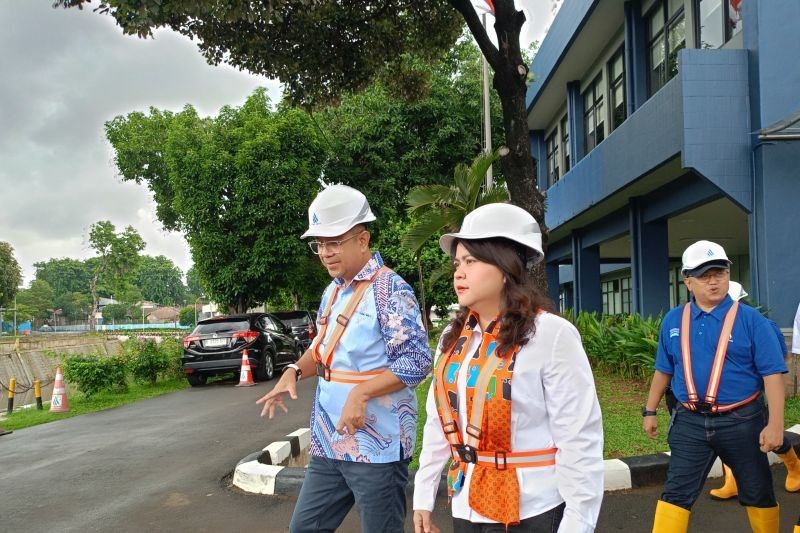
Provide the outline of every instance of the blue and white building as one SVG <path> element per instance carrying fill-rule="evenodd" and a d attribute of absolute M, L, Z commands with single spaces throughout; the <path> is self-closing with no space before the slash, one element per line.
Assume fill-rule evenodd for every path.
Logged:
<path fill-rule="evenodd" d="M 609 313 L 635 312 L 653 316 L 687 299 L 680 275 L 680 254 L 690 243 L 704 238 L 722 244 L 734 262 L 730 273 L 782 328 L 790 325 L 800 298 L 800 28 L 800 0 L 565 0 L 532 64 L 534 79 L 526 94 L 532 154 L 536 160 L 539 190 L 546 191 L 548 236 L 547 271 L 552 294 L 564 307 Z"/>

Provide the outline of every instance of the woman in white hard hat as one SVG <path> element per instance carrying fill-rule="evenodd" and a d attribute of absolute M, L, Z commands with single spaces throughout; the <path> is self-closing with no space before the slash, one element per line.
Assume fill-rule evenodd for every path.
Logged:
<path fill-rule="evenodd" d="M 451 256 L 455 270 L 453 283 L 461 310 L 440 338 L 438 359 L 426 406 L 427 415 L 413 499 L 415 532 L 438 531 L 430 519 L 442 470 L 449 458 L 448 487 L 451 498 L 454 532 L 486 532 L 500 529 L 517 532 L 593 532 L 603 496 L 603 440 L 601 415 L 591 370 L 577 330 L 567 321 L 550 311 L 552 304 L 528 276 L 528 267 L 543 258 L 540 229 L 534 218 L 521 208 L 506 204 L 488 204 L 466 215 L 460 232 L 442 236 L 439 246 Z"/>

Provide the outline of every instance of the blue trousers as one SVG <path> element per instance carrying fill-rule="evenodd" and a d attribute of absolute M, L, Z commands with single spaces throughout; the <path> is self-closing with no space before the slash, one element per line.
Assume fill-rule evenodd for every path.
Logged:
<path fill-rule="evenodd" d="M 739 502 L 743 505 L 757 507 L 775 507 L 776 503 L 767 455 L 759 449 L 759 435 L 767 423 L 767 411 L 762 399 L 758 399 L 738 409 L 725 413 L 707 415 L 690 411 L 679 404 L 673 412 L 668 438 L 671 454 L 662 500 L 689 510 L 698 498 L 714 460 L 718 457 L 732 469 L 735 478 L 743 481 L 739 486 Z"/>
<path fill-rule="evenodd" d="M 406 511 L 406 498 L 405 489 L 408 479 L 408 460 L 386 463 L 365 463 L 345 461 L 312 456 L 306 474 L 290 524 L 290 533 L 333 532 L 338 528 L 353 506 L 357 505 L 363 533 L 403 533 Z"/>

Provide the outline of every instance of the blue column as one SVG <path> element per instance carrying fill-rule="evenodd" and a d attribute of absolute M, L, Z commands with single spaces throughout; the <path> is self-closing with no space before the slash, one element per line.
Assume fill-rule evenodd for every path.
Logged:
<path fill-rule="evenodd" d="M 544 134 L 544 130 L 530 130 L 529 134 L 531 157 L 536 160 L 536 174 L 537 186 L 540 191 L 544 191 L 548 188 L 546 148 Z"/>
<path fill-rule="evenodd" d="M 573 286 L 573 307 L 575 311 L 602 312 L 602 304 L 600 274 L 600 260 L 599 245 L 583 247 L 581 236 L 579 232 L 573 232 L 572 239 L 574 281 Z"/>
<path fill-rule="evenodd" d="M 761 142 L 753 135 L 753 211 L 749 217 L 750 226 L 749 245 L 752 290 L 751 299 L 769 311 L 769 316 L 781 327 L 791 327 L 800 297 L 800 278 L 798 274 L 800 262 L 800 248 L 797 227 L 797 207 L 800 203 L 800 189 L 798 185 L 797 170 L 800 159 L 800 141 L 776 140 Z M 751 129 L 756 130 L 770 126 L 791 116 L 797 109 L 797 87 L 800 82 L 800 70 L 795 67 L 800 48 L 796 30 L 787 21 L 797 20 L 800 15 L 800 4 L 792 0 L 777 0 L 773 2 L 743 2 L 743 42 L 750 55 L 750 107 Z"/>
<path fill-rule="evenodd" d="M 585 156 L 585 150 L 583 124 L 584 107 L 580 89 L 580 81 L 567 82 L 567 95 L 568 117 L 570 140 L 570 152 L 573 158 L 572 167 Z"/>
<path fill-rule="evenodd" d="M 635 112 L 647 99 L 647 68 L 645 23 L 641 11 L 641 0 L 627 0 L 624 5 L 625 29 L 625 80 L 626 104 L 628 116 Z"/>
<path fill-rule="evenodd" d="M 669 265 L 668 228 L 666 218 L 650 222 L 643 222 L 642 198 L 632 197 L 630 201 L 630 224 L 632 291 L 632 312 L 654 317 L 669 309 Z"/>
<path fill-rule="evenodd" d="M 548 293 L 553 302 L 556 309 L 558 309 L 560 294 L 559 266 L 557 262 L 546 262 L 546 278 L 548 286 Z"/>

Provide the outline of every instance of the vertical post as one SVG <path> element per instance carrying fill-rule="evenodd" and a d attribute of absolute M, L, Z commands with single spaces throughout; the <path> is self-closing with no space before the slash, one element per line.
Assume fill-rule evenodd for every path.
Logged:
<path fill-rule="evenodd" d="M 485 56 L 482 54 L 482 85 L 484 125 L 484 148 L 487 153 L 492 153 L 491 126 L 490 94 L 489 91 L 489 66 Z M 491 188 L 493 179 L 493 172 L 491 164 L 486 172 L 486 189 Z M 482 16 L 484 28 L 487 28 L 487 17 L 485 12 Z"/>
<path fill-rule="evenodd" d="M 14 398 L 15 394 L 16 382 L 15 378 L 11 377 L 9 381 L 8 389 L 8 393 L 7 414 L 11 414 L 13 410 Z"/>
<path fill-rule="evenodd" d="M 43 410 L 43 406 L 41 392 L 41 383 L 39 379 L 34 379 L 34 388 L 36 403 L 37 410 Z"/>

